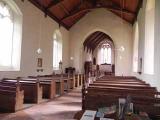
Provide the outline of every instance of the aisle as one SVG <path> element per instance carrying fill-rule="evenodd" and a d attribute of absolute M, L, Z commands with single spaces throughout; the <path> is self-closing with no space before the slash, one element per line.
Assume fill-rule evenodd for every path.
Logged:
<path fill-rule="evenodd" d="M 73 120 L 73 117 L 76 112 L 80 110 L 81 110 L 81 90 L 79 89 L 78 89 L 71 91 L 71 92 L 64 95 L 53 100 L 52 101 L 37 105 L 34 106 L 30 108 L 10 114 L 0 114 L 0 120 Z"/>

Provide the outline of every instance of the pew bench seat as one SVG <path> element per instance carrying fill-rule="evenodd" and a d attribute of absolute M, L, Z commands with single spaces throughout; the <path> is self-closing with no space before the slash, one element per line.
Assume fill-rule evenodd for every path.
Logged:
<path fill-rule="evenodd" d="M 23 109 L 24 91 L 18 90 L 10 91 L 12 90 L 6 90 L 0 89 L 0 111 L 3 112 L 13 112 Z"/>

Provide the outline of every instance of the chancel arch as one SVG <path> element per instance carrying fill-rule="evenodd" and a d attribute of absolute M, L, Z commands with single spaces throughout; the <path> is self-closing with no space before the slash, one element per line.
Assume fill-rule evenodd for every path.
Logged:
<path fill-rule="evenodd" d="M 85 51 L 84 57 L 85 61 L 84 65 L 84 69 L 86 69 L 86 68 L 86 64 L 92 64 L 92 69 L 91 68 L 87 68 L 87 69 L 91 69 L 90 70 L 90 71 L 94 71 L 94 70 L 98 69 L 102 72 L 114 73 L 115 65 L 115 49 L 113 41 L 111 37 L 105 33 L 99 31 L 95 31 L 97 32 L 94 32 L 87 37 L 83 44 L 84 48 L 84 53 Z"/>

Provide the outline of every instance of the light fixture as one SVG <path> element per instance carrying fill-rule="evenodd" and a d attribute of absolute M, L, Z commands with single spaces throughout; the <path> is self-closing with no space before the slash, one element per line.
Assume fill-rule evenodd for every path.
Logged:
<path fill-rule="evenodd" d="M 73 60 L 75 58 L 71 57 L 70 56 L 70 60 Z"/>
<path fill-rule="evenodd" d="M 37 54 L 41 54 L 42 53 L 42 49 L 39 47 L 37 50 Z"/>
<path fill-rule="evenodd" d="M 125 50 L 124 46 L 121 46 L 119 50 L 122 52 L 125 51 Z"/>
<path fill-rule="evenodd" d="M 42 52 L 42 50 L 40 44 L 42 37 L 42 19 L 40 15 L 40 29 L 39 27 L 40 32 L 38 33 L 40 33 L 38 41 L 38 49 L 36 51 L 39 56 Z M 43 7 L 41 3 L 41 9 Z"/>
<path fill-rule="evenodd" d="M 115 49 L 113 50 L 117 51 L 124 52 L 125 50 L 124 46 L 119 47 L 121 48 Z"/>
<path fill-rule="evenodd" d="M 123 12 L 124 4 L 124 0 L 122 0 L 121 15 L 122 26 L 121 24 L 122 29 L 123 41 L 124 39 L 124 30 L 123 26 L 124 28 L 123 17 Z M 120 49 L 121 53 L 122 52 L 125 50 L 124 46 L 121 46 Z"/>
<path fill-rule="evenodd" d="M 124 31 L 123 26 L 124 28 L 123 17 L 123 12 L 124 4 L 124 0 L 121 0 L 122 3 L 120 4 L 122 4 L 121 9 L 121 26 L 123 38 L 124 41 Z M 114 50 L 117 50 L 121 52 L 124 52 L 125 50 L 125 48 L 126 47 L 122 46 L 119 48 Z"/>

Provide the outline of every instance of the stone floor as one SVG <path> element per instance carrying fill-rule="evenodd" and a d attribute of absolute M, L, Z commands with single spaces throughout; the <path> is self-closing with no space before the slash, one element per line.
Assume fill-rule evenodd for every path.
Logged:
<path fill-rule="evenodd" d="M 76 112 L 81 110 L 81 93 L 79 88 L 68 93 L 49 102 L 47 102 L 40 104 L 34 106 L 27 109 L 22 110 L 15 113 L 13 113 L 7 114 L 9 113 L 4 114 L 0 113 L 0 120 L 73 120 L 73 118 Z"/>

